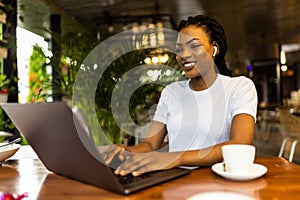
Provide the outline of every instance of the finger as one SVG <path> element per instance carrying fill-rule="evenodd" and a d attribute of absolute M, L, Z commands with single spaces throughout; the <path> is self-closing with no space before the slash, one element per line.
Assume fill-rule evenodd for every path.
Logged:
<path fill-rule="evenodd" d="M 117 145 L 111 145 L 113 146 L 109 148 L 105 151 L 104 156 L 104 158 L 103 158 L 105 162 L 106 165 L 107 163 L 107 165 L 111 163 L 116 155 L 120 153 L 119 152 L 123 151 L 122 150 L 122 147 L 121 147 Z"/>
<path fill-rule="evenodd" d="M 137 170 L 132 171 L 132 175 L 135 176 L 139 176 L 143 174 L 154 170 L 150 167 L 152 166 L 148 164 L 146 164 L 142 166 Z"/>
<path fill-rule="evenodd" d="M 108 158 L 109 156 L 109 154 L 108 152 L 110 151 L 108 149 L 110 148 L 107 149 L 104 151 L 99 152 L 100 156 L 104 163 Z"/>
<path fill-rule="evenodd" d="M 125 148 L 123 148 L 123 149 L 119 151 L 118 156 L 119 160 L 124 161 L 128 156 L 126 152 L 127 152 Z"/>
<path fill-rule="evenodd" d="M 100 153 L 100 154 L 104 160 L 107 160 L 110 154 L 111 151 L 112 153 L 112 148 L 110 147 L 106 149 L 101 152 Z"/>
<path fill-rule="evenodd" d="M 139 176 L 143 174 L 144 173 L 146 172 L 136 171 L 135 171 L 131 173 L 133 174 L 131 175 L 135 176 Z"/>
<path fill-rule="evenodd" d="M 119 158 L 121 161 L 125 161 L 125 160 L 130 158 L 131 157 L 135 154 L 137 153 L 133 153 L 126 150 L 128 149 L 124 148 L 124 150 L 119 153 Z"/>
<path fill-rule="evenodd" d="M 116 169 L 116 173 L 121 175 L 123 176 L 133 172 L 139 172 L 144 173 L 144 172 L 146 169 L 147 171 L 146 166 L 149 165 L 149 161 L 146 159 L 141 158 L 144 156 L 133 156 L 129 158 Z"/>
<path fill-rule="evenodd" d="M 109 151 L 105 152 L 105 157 L 104 158 L 105 164 L 110 164 L 112 161 L 115 155 L 115 151 L 114 150 L 109 152 L 107 152 Z"/>

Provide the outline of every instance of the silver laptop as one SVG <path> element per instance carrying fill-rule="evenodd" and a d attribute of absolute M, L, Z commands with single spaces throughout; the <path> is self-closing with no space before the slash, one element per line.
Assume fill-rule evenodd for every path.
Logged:
<path fill-rule="evenodd" d="M 25 137 L 47 169 L 57 174 L 106 189 L 121 194 L 128 194 L 186 175 L 191 171 L 189 169 L 177 168 L 166 170 L 150 172 L 138 177 L 134 177 L 131 175 L 124 177 L 118 176 L 114 174 L 112 169 L 99 161 L 100 156 L 93 142 L 89 137 L 85 129 L 76 122 L 76 118 L 72 111 L 66 103 L 62 102 L 55 102 L 51 103 L 31 103 L 27 104 L 9 103 L 0 104 L 17 128 Z M 97 159 L 97 153 L 99 157 Z"/>

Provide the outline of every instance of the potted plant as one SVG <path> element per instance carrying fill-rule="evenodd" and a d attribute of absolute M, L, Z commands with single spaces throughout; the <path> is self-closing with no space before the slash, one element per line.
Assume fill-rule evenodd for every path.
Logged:
<path fill-rule="evenodd" d="M 10 81 L 5 74 L 0 74 L 0 103 L 5 103 L 7 102 L 8 94 L 8 86 L 10 82 Z M 10 121 L 9 120 L 4 118 L 4 113 L 1 107 L 0 108 L 0 131 L 2 131 L 6 129 L 6 128 L 10 128 L 13 127 L 13 124 L 8 122 Z M 3 137 L 0 137 L 0 141 L 3 140 Z"/>
<path fill-rule="evenodd" d="M 8 102 L 7 101 L 8 93 L 8 86 L 10 82 L 10 81 L 5 74 L 0 74 L 0 103 Z"/>

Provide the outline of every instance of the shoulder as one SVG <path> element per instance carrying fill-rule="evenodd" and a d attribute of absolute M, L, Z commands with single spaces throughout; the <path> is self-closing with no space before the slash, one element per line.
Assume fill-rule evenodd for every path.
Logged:
<path fill-rule="evenodd" d="M 180 90 L 185 90 L 187 85 L 187 80 L 182 80 L 184 81 L 176 81 L 171 83 L 164 88 L 164 90 L 171 91 L 175 91 L 173 92 Z"/>
<path fill-rule="evenodd" d="M 223 75 L 219 75 L 222 81 L 233 82 L 251 82 L 253 81 L 249 78 L 244 76 L 242 76 L 231 77 Z"/>
<path fill-rule="evenodd" d="M 257 93 L 256 88 L 254 83 L 251 79 L 244 76 L 230 77 L 221 75 L 221 79 L 224 90 L 227 95 L 231 97 L 229 98 L 235 98 L 239 99 L 242 98 L 246 98 L 249 96 L 251 96 L 251 98 L 257 95 Z"/>
<path fill-rule="evenodd" d="M 185 80 L 183 81 L 177 81 L 173 82 L 168 85 L 162 90 L 161 97 L 164 98 L 172 98 L 181 96 L 186 94 L 188 90 L 186 89 L 187 85 L 187 81 Z"/>
<path fill-rule="evenodd" d="M 222 75 L 220 75 L 220 77 L 222 81 L 223 84 L 231 87 L 233 86 L 237 87 L 250 86 L 254 86 L 254 85 L 253 81 L 249 78 L 244 76 L 231 77 Z"/>

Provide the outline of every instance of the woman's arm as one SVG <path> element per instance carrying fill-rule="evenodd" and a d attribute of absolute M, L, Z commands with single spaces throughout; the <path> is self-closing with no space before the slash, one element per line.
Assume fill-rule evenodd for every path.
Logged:
<path fill-rule="evenodd" d="M 114 158 L 117 156 L 120 161 L 124 160 L 128 157 L 132 155 L 134 153 L 142 153 L 151 152 L 159 149 L 162 145 L 167 132 L 166 127 L 166 125 L 162 123 L 157 121 L 153 121 L 150 126 L 148 131 L 147 136 L 142 142 L 136 145 L 131 147 L 127 147 L 117 144 L 112 145 L 103 152 L 101 152 L 102 158 L 104 162 L 108 165 L 110 165 Z"/>
<path fill-rule="evenodd" d="M 177 165 L 190 165 L 205 166 L 209 166 L 217 162 L 222 161 L 222 155 L 221 146 L 228 144 L 253 144 L 254 137 L 255 119 L 251 116 L 247 114 L 239 114 L 234 117 L 232 123 L 230 134 L 230 140 L 205 149 L 189 151 L 183 152 L 178 161 Z"/>
<path fill-rule="evenodd" d="M 141 153 L 154 151 L 159 149 L 162 145 L 165 137 L 167 133 L 166 126 L 166 125 L 160 122 L 156 121 L 152 121 L 151 126 L 150 124 L 149 130 L 147 134 L 147 137 L 140 143 L 136 145 L 131 147 L 127 147 L 126 150 L 131 151 L 129 152 Z"/>
<path fill-rule="evenodd" d="M 253 144 L 255 121 L 253 117 L 247 114 L 237 114 L 233 119 L 230 136 L 230 140 L 226 142 L 221 143 L 211 147 L 199 150 L 193 150 L 182 152 L 169 152 L 171 153 L 153 151 L 153 152 L 138 154 L 134 154 L 128 157 L 125 162 L 121 165 L 119 167 L 115 172 L 117 174 L 125 175 L 132 172 L 135 176 L 147 172 L 162 169 L 168 169 L 179 166 L 209 166 L 217 162 L 222 162 L 222 155 L 221 146 L 228 144 Z M 153 142 L 151 136 L 149 145 L 144 146 L 147 151 L 149 147 L 154 147 L 153 149 L 157 148 L 160 143 Z"/>

